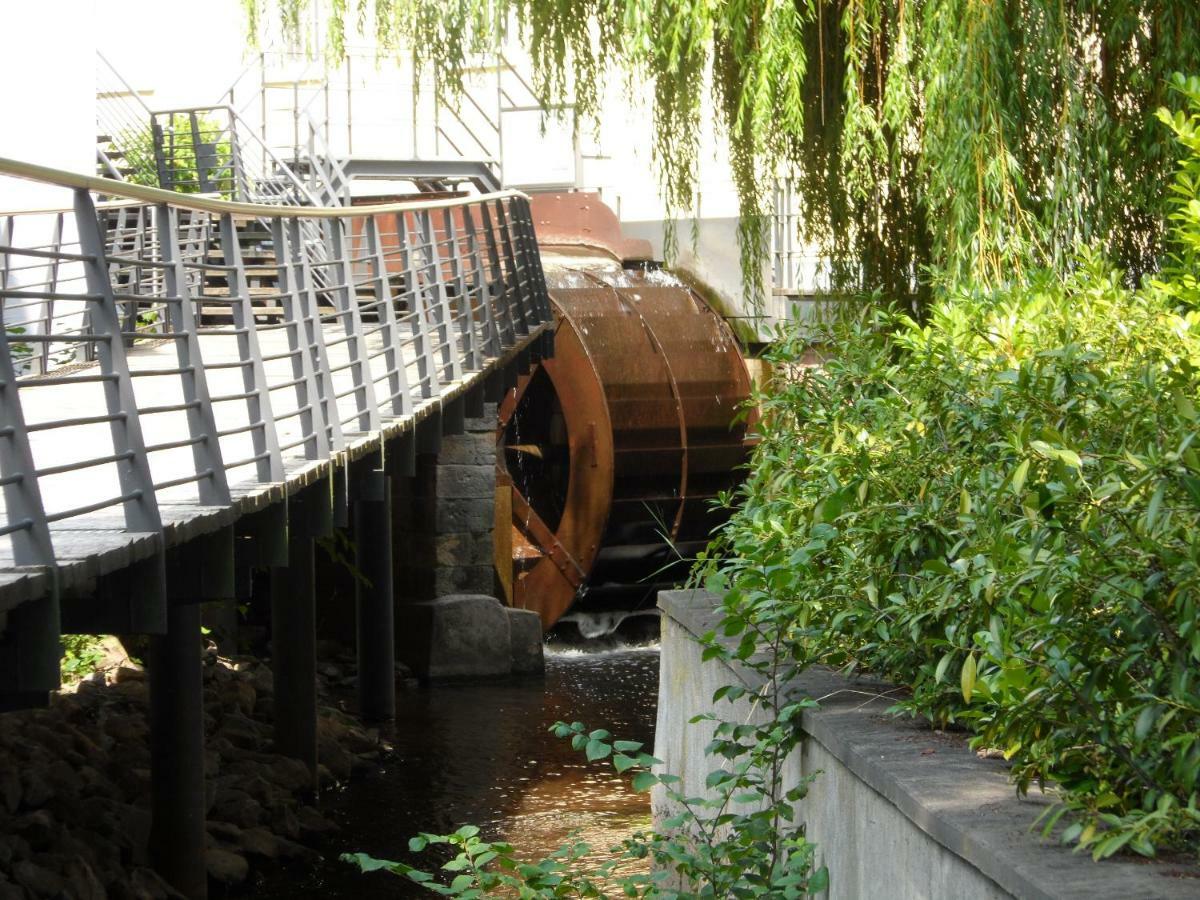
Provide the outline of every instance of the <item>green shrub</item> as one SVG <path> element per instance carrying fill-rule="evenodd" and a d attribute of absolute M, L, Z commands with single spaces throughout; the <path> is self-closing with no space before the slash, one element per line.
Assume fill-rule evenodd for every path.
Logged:
<path fill-rule="evenodd" d="M 1101 260 L 1086 257 L 1066 279 L 1047 275 L 997 294 L 959 292 L 934 306 L 926 323 L 870 308 L 822 337 L 835 353 L 821 369 L 787 368 L 810 344 L 795 334 L 775 348 L 775 361 L 788 372 L 763 401 L 763 432 L 741 508 L 722 538 L 732 558 L 709 583 L 728 589 L 749 609 L 770 593 L 793 604 L 792 657 L 877 673 L 911 689 L 898 708 L 972 729 L 976 746 L 1004 750 L 1020 790 L 1045 782 L 1057 784 L 1065 804 L 1045 823 L 1048 832 L 1066 809 L 1074 814 L 1062 835 L 1103 857 L 1126 847 L 1143 854 L 1196 842 L 1200 747 L 1200 316 L 1184 298 L 1195 285 L 1197 255 L 1186 256 L 1187 242 L 1200 232 L 1200 203 L 1181 173 L 1182 198 L 1173 223 L 1181 253 L 1158 284 L 1132 292 Z M 1200 119 L 1175 117 L 1181 138 L 1195 137 Z M 1200 141 L 1184 141 L 1192 153 L 1181 172 L 1200 165 Z M 747 584 L 750 564 L 771 574 Z M 1200 85 L 1192 81 L 1193 109 L 1200 113 Z"/>

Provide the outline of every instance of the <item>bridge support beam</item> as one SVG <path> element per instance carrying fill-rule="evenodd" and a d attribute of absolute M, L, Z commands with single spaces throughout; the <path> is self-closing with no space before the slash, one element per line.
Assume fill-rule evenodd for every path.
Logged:
<path fill-rule="evenodd" d="M 328 494 L 319 484 L 293 498 L 288 503 L 286 565 L 273 567 L 270 576 L 272 654 L 274 692 L 274 738 L 277 751 L 302 761 L 309 767 L 312 778 L 311 787 L 314 793 L 318 790 L 317 771 L 318 759 L 316 669 L 316 606 L 314 538 L 327 532 L 332 526 Z"/>
<path fill-rule="evenodd" d="M 153 865 L 168 883 L 190 900 L 204 900 L 207 895 L 207 873 L 205 861 L 205 795 L 201 603 L 234 598 L 234 533 L 231 526 L 197 537 L 166 554 L 167 611 L 165 633 L 151 636 L 148 663 L 150 699 L 151 800 L 152 822 L 150 846 Z"/>
<path fill-rule="evenodd" d="M 168 883 L 190 900 L 203 900 L 207 895 L 207 878 L 204 854 L 205 820 L 203 701 L 200 604 L 180 603 L 169 606 L 167 634 L 150 638 L 149 675 L 151 725 L 152 809 L 151 855 L 156 869 Z"/>
<path fill-rule="evenodd" d="M 389 721 L 395 716 L 395 656 L 391 502 L 390 479 L 382 469 L 382 456 L 374 454 L 358 464 L 351 480 L 354 534 L 356 550 L 356 567 L 367 583 L 358 582 L 356 588 L 359 711 L 363 718 L 372 721 Z"/>

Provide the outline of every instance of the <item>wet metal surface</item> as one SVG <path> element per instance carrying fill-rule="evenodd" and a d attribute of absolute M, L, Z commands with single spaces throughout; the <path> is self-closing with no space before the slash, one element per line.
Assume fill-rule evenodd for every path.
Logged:
<path fill-rule="evenodd" d="M 383 769 L 326 798 L 325 809 L 343 827 L 325 846 L 326 860 L 314 868 L 293 867 L 268 874 L 250 893 L 263 898 L 382 898 L 434 896 L 403 879 L 383 873 L 364 875 L 336 859 L 341 852 L 362 851 L 381 857 L 430 866 L 432 857 L 414 858 L 406 852 L 408 838 L 420 831 L 445 833 L 469 822 L 481 826 L 484 837 L 511 841 L 526 858 L 535 859 L 558 848 L 572 830 L 602 852 L 650 821 L 648 794 L 634 794 L 606 763 L 590 764 L 566 742 L 555 738 L 546 731 L 555 720 L 582 721 L 592 728 L 608 728 L 617 739 L 639 740 L 652 747 L 658 683 L 658 651 L 654 648 L 548 652 L 545 679 L 503 680 L 408 689 L 399 695 L 395 754 Z"/>

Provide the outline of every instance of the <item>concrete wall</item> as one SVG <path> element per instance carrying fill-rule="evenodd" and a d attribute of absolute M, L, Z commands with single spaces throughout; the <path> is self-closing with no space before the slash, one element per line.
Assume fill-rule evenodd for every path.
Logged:
<path fill-rule="evenodd" d="M 790 693 L 819 698 L 822 707 L 803 716 L 804 740 L 785 765 L 784 786 L 794 785 L 802 774 L 819 772 L 807 798 L 797 804 L 809 838 L 818 845 L 818 859 L 831 871 L 827 900 L 991 900 L 1001 898 L 1179 898 L 1200 896 L 1200 866 L 1123 859 L 1097 863 L 1058 844 L 1042 840 L 1030 827 L 1051 801 L 1043 794 L 1017 798 L 1002 760 L 980 759 L 967 747 L 964 736 L 933 731 L 925 724 L 886 715 L 895 688 L 882 682 L 846 679 L 829 671 L 813 669 L 790 686 Z M 699 590 L 660 593 L 663 629 L 655 755 L 666 762 L 664 769 L 683 778 L 681 788 L 688 796 L 704 794 L 704 778 L 717 764 L 703 754 L 713 730 L 707 723 L 687 724 L 692 715 L 711 710 L 726 720 L 749 721 L 756 715 L 747 699 L 712 707 L 712 693 L 724 684 L 741 683 L 756 690 L 753 673 L 734 671 L 720 662 L 702 662 L 697 637 L 715 626 L 718 597 Z M 659 787 L 651 798 L 656 822 L 674 813 Z"/>

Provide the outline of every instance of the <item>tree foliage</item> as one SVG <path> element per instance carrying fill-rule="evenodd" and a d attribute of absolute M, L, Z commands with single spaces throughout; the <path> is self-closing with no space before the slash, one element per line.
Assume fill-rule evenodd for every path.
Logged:
<path fill-rule="evenodd" d="M 1200 312 L 1194 305 L 1200 193 L 1194 177 L 1199 160 L 1200 80 L 1177 82 L 1192 104 L 1191 112 L 1167 117 L 1188 152 L 1179 174 L 1170 235 L 1175 260 L 1156 284 L 1130 290 L 1109 263 L 1094 255 L 1083 256 L 1068 276 L 1034 272 L 1023 285 L 994 291 L 960 288 L 932 305 L 926 322 L 872 307 L 818 339 L 839 352 L 819 368 L 793 370 L 763 402 L 764 428 L 743 500 L 724 534 L 731 561 L 716 567 L 724 586 L 747 596 L 745 569 L 775 571 L 776 602 L 795 605 L 789 635 L 797 658 L 878 673 L 912 690 L 899 708 L 976 731 L 976 745 L 1004 752 L 1020 790 L 1052 783 L 1066 804 L 1045 823 L 1051 831 L 1067 809 L 1075 813 L 1062 834 L 1102 857 L 1126 848 L 1150 856 L 1163 847 L 1195 847 L 1200 830 L 1200 375 Z M 813 336 L 794 335 L 772 351 L 789 368 Z"/>
<path fill-rule="evenodd" d="M 687 209 L 694 198 L 701 117 L 710 102 L 728 145 L 741 206 L 743 263 L 758 262 L 765 255 L 765 222 L 775 175 L 793 174 L 805 200 L 807 236 L 829 253 L 840 286 L 880 288 L 904 296 L 939 276 L 953 283 L 969 277 L 988 287 L 1012 282 L 1032 267 L 1069 264 L 1082 244 L 1099 244 L 1131 278 L 1156 268 L 1161 249 L 1169 138 L 1151 115 L 1165 100 L 1167 75 L 1200 64 L 1200 5 L 1193 0 L 734 0 L 687 3 L 656 0 L 334 0 L 326 13 L 329 52 L 342 54 L 347 28 L 373 34 L 382 52 L 411 52 L 453 90 L 474 55 L 491 49 L 514 26 L 532 54 L 536 88 L 548 104 L 572 95 L 583 117 L 599 115 L 604 80 L 622 72 L 647 83 L 653 96 L 654 156 L 666 200 L 673 210 Z M 269 17 L 294 39 L 316 0 L 244 0 L 253 30 Z"/>

